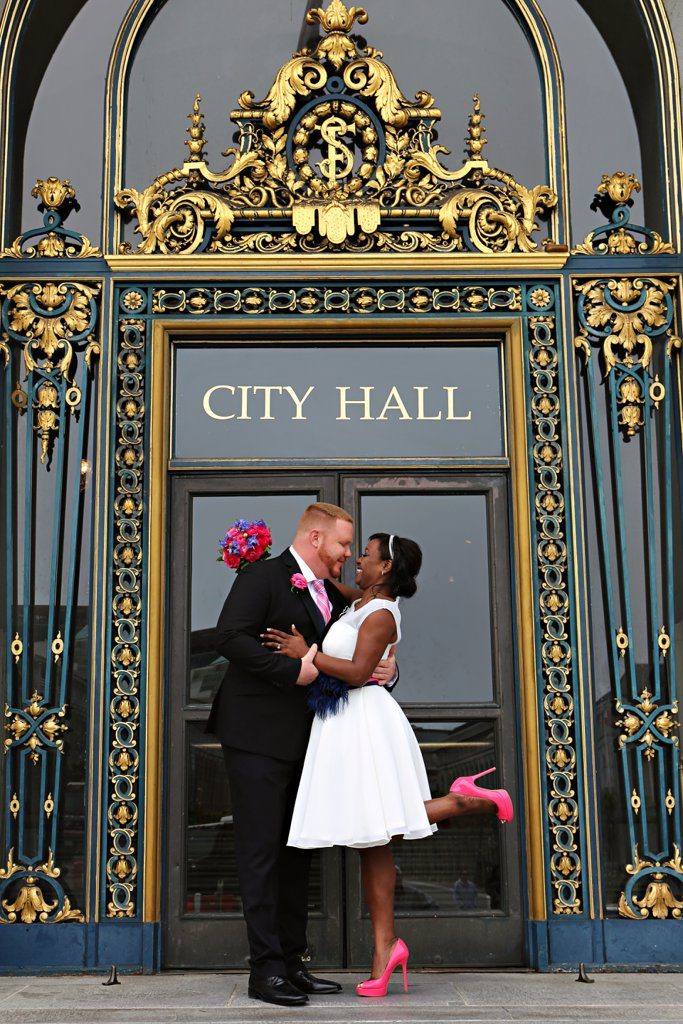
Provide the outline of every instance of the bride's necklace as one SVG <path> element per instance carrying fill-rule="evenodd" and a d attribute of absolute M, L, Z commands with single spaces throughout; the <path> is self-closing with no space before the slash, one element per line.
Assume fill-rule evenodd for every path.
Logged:
<path fill-rule="evenodd" d="M 358 603 L 355 605 L 356 609 L 360 608 L 374 599 L 379 599 L 392 601 L 393 600 L 389 595 L 382 593 L 371 593 L 372 588 L 368 588 L 368 590 L 363 593 L 363 597 L 359 599 Z M 367 593 L 371 596 L 366 597 Z"/>

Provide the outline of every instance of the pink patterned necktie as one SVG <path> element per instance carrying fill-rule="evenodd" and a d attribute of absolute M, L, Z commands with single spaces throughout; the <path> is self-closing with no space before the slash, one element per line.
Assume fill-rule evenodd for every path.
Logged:
<path fill-rule="evenodd" d="M 314 592 L 314 599 L 319 610 L 323 618 L 325 625 L 330 621 L 331 615 L 331 604 L 324 585 L 324 580 L 316 579 L 310 582 Z"/>

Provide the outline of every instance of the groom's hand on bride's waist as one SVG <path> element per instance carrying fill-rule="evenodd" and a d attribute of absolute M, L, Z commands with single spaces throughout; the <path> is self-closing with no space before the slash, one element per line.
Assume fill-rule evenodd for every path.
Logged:
<path fill-rule="evenodd" d="M 387 658 L 380 661 L 374 670 L 371 679 L 382 686 L 393 685 L 397 679 L 397 668 L 395 659 L 392 648 Z"/>
<path fill-rule="evenodd" d="M 297 685 L 305 686 L 309 685 L 318 677 L 319 673 L 313 662 L 318 649 L 317 644 L 313 644 L 301 661 L 301 669 L 298 677 L 296 681 Z"/>

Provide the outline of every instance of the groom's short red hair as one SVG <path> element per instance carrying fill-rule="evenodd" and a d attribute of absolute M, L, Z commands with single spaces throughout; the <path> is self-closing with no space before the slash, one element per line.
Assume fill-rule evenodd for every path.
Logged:
<path fill-rule="evenodd" d="M 297 532 L 302 533 L 312 529 L 326 525 L 330 525 L 332 520 L 341 520 L 351 523 L 353 522 L 352 516 L 347 511 L 340 507 L 326 502 L 317 502 L 308 506 L 303 513 L 299 521 Z"/>

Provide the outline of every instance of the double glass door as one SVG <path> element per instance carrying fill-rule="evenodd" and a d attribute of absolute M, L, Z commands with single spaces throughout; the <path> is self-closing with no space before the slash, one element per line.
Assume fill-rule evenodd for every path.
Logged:
<path fill-rule="evenodd" d="M 445 793 L 453 779 L 497 764 L 498 771 L 487 783 L 508 788 L 519 808 L 509 545 L 508 484 L 506 473 L 455 473 L 402 475 L 325 473 L 177 476 L 173 479 L 169 563 L 170 594 L 166 796 L 167 852 L 164 961 L 167 967 L 244 968 L 247 946 L 237 881 L 230 793 L 217 740 L 203 731 L 210 707 L 227 665 L 215 648 L 215 623 L 234 576 L 219 560 L 219 540 L 235 518 L 265 519 L 273 533 L 275 555 L 289 545 L 302 510 L 318 499 L 342 505 L 355 517 L 355 555 L 370 534 L 381 530 L 413 538 L 422 546 L 424 559 L 416 597 L 401 604 L 403 638 L 397 654 L 401 677 L 394 693 L 410 719 L 423 752 L 433 795 Z M 408 941 L 415 966 L 496 966 L 521 964 L 524 960 L 519 822 L 501 827 L 493 815 L 444 822 L 432 839 L 392 843 L 397 870 L 396 906 L 399 932 Z M 366 967 L 372 945 L 370 923 L 362 898 L 358 852 L 335 849 L 315 853 L 311 880 L 309 942 L 315 967 Z M 354 559 L 345 568 L 347 582 L 354 581 Z"/>

